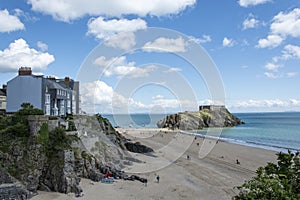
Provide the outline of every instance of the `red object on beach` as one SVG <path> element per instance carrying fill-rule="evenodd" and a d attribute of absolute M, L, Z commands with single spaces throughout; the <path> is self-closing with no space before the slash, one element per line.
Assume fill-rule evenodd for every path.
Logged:
<path fill-rule="evenodd" d="M 108 172 L 107 172 L 104 177 L 104 178 L 108 178 L 112 175 Z"/>

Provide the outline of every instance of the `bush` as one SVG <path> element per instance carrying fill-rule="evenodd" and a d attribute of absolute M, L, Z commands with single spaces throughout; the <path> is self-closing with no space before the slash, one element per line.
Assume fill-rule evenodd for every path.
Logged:
<path fill-rule="evenodd" d="M 251 180 L 246 182 L 241 186 L 237 187 L 240 191 L 238 195 L 233 198 L 238 200 L 251 199 L 262 199 L 283 200 L 287 199 L 296 200 L 300 199 L 300 165 L 299 152 L 295 153 L 288 152 L 287 154 L 281 152 L 277 154 L 278 158 L 277 157 L 278 162 L 277 165 L 273 163 L 269 163 L 264 167 L 260 167 L 257 171 L 257 176 Z"/>

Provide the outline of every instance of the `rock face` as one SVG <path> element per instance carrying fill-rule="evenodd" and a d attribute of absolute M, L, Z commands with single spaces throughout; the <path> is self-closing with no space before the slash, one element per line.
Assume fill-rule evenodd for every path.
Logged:
<path fill-rule="evenodd" d="M 166 116 L 165 118 L 157 122 L 157 126 L 160 128 L 165 128 L 185 130 L 196 130 L 204 128 L 213 127 L 230 127 L 245 123 L 238 118 L 230 113 L 227 109 L 222 107 L 221 109 L 216 109 L 204 108 L 197 112 L 183 112 Z"/>
<path fill-rule="evenodd" d="M 75 116 L 72 120 L 78 131 L 67 132 L 60 134 L 58 138 L 49 130 L 55 130 L 55 126 L 52 121 L 40 116 L 34 117 L 30 116 L 28 122 L 22 118 L 22 125 L 7 124 L 7 127 L 1 128 L 2 124 L 0 124 L 0 199 L 27 199 L 37 194 L 37 190 L 52 191 L 65 193 L 81 191 L 82 190 L 79 185 L 81 177 L 90 179 L 94 181 L 100 181 L 108 170 L 114 178 L 127 178 L 128 176 L 121 171 L 125 164 L 131 164 L 130 156 L 126 149 L 125 143 L 129 141 L 113 129 L 109 121 L 99 116 Z M 138 148 L 139 150 L 148 151 L 147 147 L 143 146 Z M 8 120 L 0 118 L 0 122 L 4 123 Z M 66 141 L 73 137 L 70 144 Z"/>

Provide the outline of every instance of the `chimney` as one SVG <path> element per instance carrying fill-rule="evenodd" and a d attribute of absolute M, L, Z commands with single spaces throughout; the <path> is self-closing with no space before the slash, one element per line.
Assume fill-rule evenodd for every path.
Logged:
<path fill-rule="evenodd" d="M 70 85 L 70 78 L 69 77 L 65 77 L 64 80 L 65 83 L 68 88 Z"/>
<path fill-rule="evenodd" d="M 30 67 L 23 67 L 19 68 L 19 72 L 18 70 L 19 76 L 29 75 L 32 75 L 32 71 Z"/>

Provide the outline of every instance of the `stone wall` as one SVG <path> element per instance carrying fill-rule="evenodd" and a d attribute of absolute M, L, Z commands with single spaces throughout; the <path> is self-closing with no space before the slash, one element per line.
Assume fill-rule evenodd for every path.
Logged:
<path fill-rule="evenodd" d="M 2 200 L 8 199 L 6 200 L 13 199 L 20 199 L 24 200 L 29 199 L 28 191 L 24 189 L 24 186 L 20 184 L 16 184 L 13 183 L 9 184 L 1 184 L 0 187 L 0 199 Z"/>

